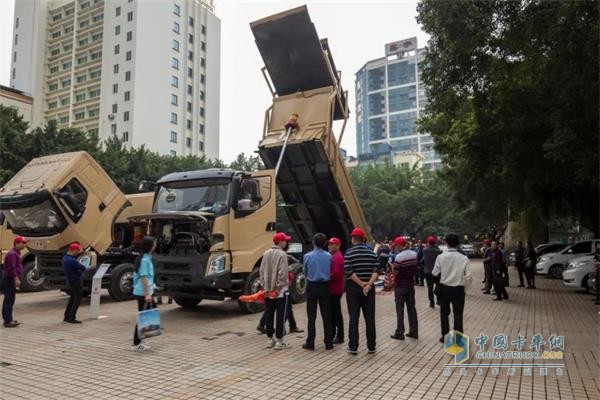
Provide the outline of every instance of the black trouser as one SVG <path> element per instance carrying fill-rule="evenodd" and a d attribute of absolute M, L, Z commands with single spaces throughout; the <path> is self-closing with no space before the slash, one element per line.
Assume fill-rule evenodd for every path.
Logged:
<path fill-rule="evenodd" d="M 272 338 L 274 333 L 277 339 L 282 339 L 285 334 L 285 323 L 287 307 L 287 303 L 289 302 L 289 292 L 285 292 L 283 297 L 274 299 L 265 298 L 265 315 L 266 333 L 269 338 Z"/>
<path fill-rule="evenodd" d="M 83 291 L 82 284 L 82 280 L 80 277 L 79 279 L 69 280 L 68 283 L 69 293 L 70 297 L 64 313 L 64 321 L 72 321 L 76 319 L 77 311 L 81 303 L 82 299 Z"/>
<path fill-rule="evenodd" d="M 526 271 L 522 263 L 516 263 L 520 284 L 522 286 L 524 286 L 524 276 L 526 275 Z"/>
<path fill-rule="evenodd" d="M 13 308 L 15 301 L 16 294 L 15 279 L 14 277 L 4 276 L 2 283 L 2 288 L 4 295 L 3 305 L 2 310 L 2 315 L 5 325 L 13 321 Z"/>
<path fill-rule="evenodd" d="M 508 294 L 506 290 L 506 277 L 508 276 L 508 272 L 498 271 L 494 273 L 496 276 L 494 280 L 494 289 L 496 296 L 497 299 L 508 299 Z"/>
<path fill-rule="evenodd" d="M 138 308 L 138 312 L 142 311 L 146 309 L 151 309 L 156 308 L 156 303 L 153 301 L 147 305 L 146 306 L 145 297 L 143 296 L 138 296 L 136 295 L 135 297 L 137 301 Z M 133 343 L 133 344 L 137 346 L 141 341 L 141 340 L 138 335 L 138 329 L 137 322 L 134 330 Z M 137 321 L 137 317 L 136 315 L 136 319 Z"/>
<path fill-rule="evenodd" d="M 490 264 L 484 264 L 485 282 L 485 290 L 489 292 L 492 287 L 493 283 L 493 272 L 492 265 Z"/>
<path fill-rule="evenodd" d="M 443 336 L 449 332 L 449 325 L 450 305 L 452 305 L 452 309 L 454 322 L 454 330 L 463 333 L 463 315 L 465 300 L 465 293 L 464 286 L 447 286 L 439 283 L 440 318 L 441 320 L 441 331 Z"/>
<path fill-rule="evenodd" d="M 339 342 L 344 340 L 344 325 L 342 312 L 341 307 L 341 299 L 342 295 L 332 294 L 330 296 L 331 304 L 330 308 L 331 312 L 332 330 L 332 337 L 336 338 Z"/>
<path fill-rule="evenodd" d="M 535 287 L 535 273 L 536 269 L 535 265 L 528 267 L 525 272 L 528 286 L 533 287 Z"/>
<path fill-rule="evenodd" d="M 435 302 L 434 293 L 434 285 L 438 283 L 438 281 L 437 277 L 433 276 L 432 273 L 426 273 L 425 276 L 426 281 L 427 285 L 428 293 L 429 305 L 433 306 Z"/>
<path fill-rule="evenodd" d="M 416 335 L 418 335 L 418 325 L 417 314 L 415 306 L 415 291 L 414 287 L 408 288 L 395 287 L 395 300 L 397 323 L 395 334 L 398 335 L 404 334 L 405 330 L 404 323 L 404 306 L 406 303 L 409 325 L 409 333 Z"/>
<path fill-rule="evenodd" d="M 415 283 L 419 285 L 424 285 L 425 274 L 424 271 L 424 266 L 419 265 L 417 268 L 417 272 L 415 275 Z"/>
<path fill-rule="evenodd" d="M 508 287 L 509 285 L 509 278 L 508 269 L 508 265 L 506 263 L 503 265 L 503 269 L 505 273 L 505 287 Z"/>
<path fill-rule="evenodd" d="M 366 297 L 361 287 L 352 281 L 348 280 L 346 290 L 346 296 L 349 315 L 349 349 L 354 351 L 357 350 L 359 342 L 359 320 L 361 309 L 366 324 L 367 346 L 369 350 L 375 350 L 376 344 L 375 309 L 375 291 L 372 287 Z"/>
<path fill-rule="evenodd" d="M 290 330 L 294 330 L 297 329 L 297 325 L 293 312 L 293 306 L 292 302 L 291 297 L 289 297 L 287 302 L 286 319 L 289 323 Z M 267 327 L 266 326 L 266 309 L 263 313 L 259 322 L 259 326 L 263 328 Z"/>
<path fill-rule="evenodd" d="M 318 304 L 323 323 L 324 335 L 324 342 L 326 346 L 331 346 L 333 339 L 331 322 L 329 282 L 314 282 L 308 281 L 306 290 L 307 302 L 307 309 L 308 325 L 307 329 L 308 333 L 306 344 L 309 346 L 314 346 L 316 331 L 315 325 L 317 312 L 317 304 Z"/>

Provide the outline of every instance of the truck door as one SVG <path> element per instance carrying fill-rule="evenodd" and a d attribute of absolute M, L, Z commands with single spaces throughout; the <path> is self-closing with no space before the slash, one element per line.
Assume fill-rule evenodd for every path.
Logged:
<path fill-rule="evenodd" d="M 239 183 L 239 187 L 233 200 L 230 222 L 230 247 L 232 254 L 233 272 L 250 272 L 262 255 L 271 245 L 276 223 L 276 190 L 274 170 L 264 170 L 250 173 L 243 177 Z"/>

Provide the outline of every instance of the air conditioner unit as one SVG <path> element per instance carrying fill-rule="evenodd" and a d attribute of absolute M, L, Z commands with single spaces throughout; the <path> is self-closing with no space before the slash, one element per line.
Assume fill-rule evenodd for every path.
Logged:
<path fill-rule="evenodd" d="M 108 114 L 108 119 L 112 121 L 114 118 L 114 114 Z"/>

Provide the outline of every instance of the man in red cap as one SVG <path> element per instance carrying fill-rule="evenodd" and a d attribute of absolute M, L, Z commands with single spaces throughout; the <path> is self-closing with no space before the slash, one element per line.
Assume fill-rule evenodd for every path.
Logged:
<path fill-rule="evenodd" d="M 489 294 L 493 284 L 492 256 L 493 255 L 491 247 L 491 242 L 489 239 L 485 239 L 483 243 L 483 259 L 485 282 L 485 287 L 483 288 L 484 294 Z"/>
<path fill-rule="evenodd" d="M 284 334 L 285 312 L 287 308 L 287 302 L 289 301 L 288 282 L 288 276 L 289 268 L 287 254 L 285 250 L 288 246 L 291 237 L 281 232 L 277 232 L 273 237 L 273 246 L 265 252 L 261 261 L 260 270 L 260 283 L 263 290 L 272 296 L 265 296 L 265 305 L 266 333 L 269 339 L 268 347 L 277 350 L 285 349 L 289 345 L 283 340 Z M 275 334 L 276 339 L 273 339 L 273 334 Z"/>
<path fill-rule="evenodd" d="M 336 237 L 331 237 L 328 242 L 328 249 L 332 256 L 331 267 L 330 282 L 329 286 L 331 303 L 331 312 L 333 344 L 340 344 L 344 342 L 344 324 L 341 307 L 341 300 L 344 290 L 344 282 L 345 278 L 344 265 L 344 258 L 340 250 L 341 240 Z"/>
<path fill-rule="evenodd" d="M 436 243 L 437 241 L 435 237 L 429 236 L 427 239 L 426 247 L 423 251 L 423 258 L 425 277 L 427 284 L 429 304 L 430 308 L 435 308 L 434 289 L 434 284 L 437 284 L 437 278 L 434 277 L 432 273 L 437 257 L 441 254 L 441 250 L 437 247 Z M 439 298 L 437 302 L 439 306 Z"/>
<path fill-rule="evenodd" d="M 4 327 L 12 328 L 18 326 L 19 322 L 13 319 L 13 311 L 16 295 L 16 289 L 20 289 L 20 278 L 23 273 L 23 269 L 21 257 L 21 250 L 26 247 L 27 240 L 21 236 L 17 236 L 13 241 L 13 247 L 6 255 L 4 261 L 4 268 L 3 273 L 2 286 L 4 297 L 2 312 Z"/>
<path fill-rule="evenodd" d="M 376 255 L 366 244 L 366 236 L 364 231 L 358 227 L 351 232 L 352 247 L 345 253 L 346 291 L 346 296 L 349 315 L 349 341 L 347 351 L 351 354 L 356 355 L 359 342 L 359 320 L 361 309 L 365 320 L 368 352 L 372 354 L 376 352 L 375 302 L 375 294 L 374 283 L 378 276 L 378 260 Z"/>
<path fill-rule="evenodd" d="M 408 242 L 402 237 L 396 237 L 394 240 L 394 250 L 398 252 L 392 264 L 394 269 L 396 286 L 395 289 L 395 299 L 397 322 L 397 326 L 395 331 L 391 338 L 401 340 L 405 340 L 404 309 L 406 303 L 409 325 L 409 330 L 405 337 L 418 339 L 418 322 L 415 304 L 415 277 L 417 273 L 418 265 L 418 258 L 417 253 L 410 248 Z"/>
<path fill-rule="evenodd" d="M 77 257 L 82 251 L 81 245 L 77 242 L 72 242 L 68 247 L 67 253 L 65 255 L 62 260 L 62 267 L 67 280 L 70 297 L 64 313 L 64 323 L 79 324 L 82 322 L 78 320 L 76 318 L 77 311 L 81 303 L 83 290 L 82 285 L 82 274 L 87 268 L 79 262 Z"/>

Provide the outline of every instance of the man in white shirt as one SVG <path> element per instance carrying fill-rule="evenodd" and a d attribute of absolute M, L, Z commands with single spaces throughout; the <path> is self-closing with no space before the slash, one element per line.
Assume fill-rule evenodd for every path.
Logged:
<path fill-rule="evenodd" d="M 444 238 L 449 250 L 437 256 L 432 275 L 440 278 L 438 298 L 440 302 L 440 312 L 442 336 L 439 342 L 444 343 L 444 337 L 449 331 L 449 324 L 450 304 L 452 304 L 453 317 L 454 321 L 454 330 L 463 333 L 463 314 L 465 299 L 465 289 L 470 287 L 472 279 L 469 260 L 466 256 L 458 252 L 459 239 L 456 234 L 450 233 Z"/>

